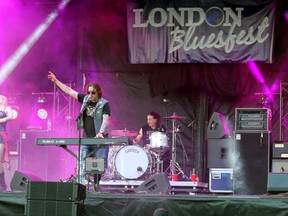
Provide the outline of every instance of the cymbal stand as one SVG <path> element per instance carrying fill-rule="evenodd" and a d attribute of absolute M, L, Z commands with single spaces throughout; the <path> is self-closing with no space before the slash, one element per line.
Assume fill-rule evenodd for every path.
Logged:
<path fill-rule="evenodd" d="M 156 166 L 156 173 L 160 173 L 163 172 L 163 160 L 161 160 L 162 154 L 161 156 L 161 151 L 159 154 L 153 151 L 150 152 L 155 156 L 156 160 L 155 162 Z"/>
<path fill-rule="evenodd" d="M 176 134 L 176 140 L 178 136 L 178 143 L 180 143 L 182 147 L 183 151 L 184 159 L 186 159 L 188 162 L 189 160 L 187 153 L 183 144 L 183 142 L 181 136 L 178 134 Z M 176 142 L 177 144 L 177 141 Z"/>
<path fill-rule="evenodd" d="M 183 175 L 185 175 L 183 170 L 181 168 L 176 159 L 177 154 L 176 149 L 177 151 L 176 142 L 176 119 L 172 119 L 172 151 L 170 165 L 170 172 L 172 177 L 174 174 L 178 174 L 181 173 Z M 178 173 L 177 172 L 178 170 Z"/>

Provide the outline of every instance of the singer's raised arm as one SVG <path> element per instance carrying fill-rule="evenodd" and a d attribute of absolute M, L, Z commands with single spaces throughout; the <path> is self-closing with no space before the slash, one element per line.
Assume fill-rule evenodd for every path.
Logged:
<path fill-rule="evenodd" d="M 48 74 L 48 79 L 54 83 L 64 92 L 74 98 L 77 99 L 78 92 L 77 92 L 70 87 L 58 80 L 54 74 L 50 70 Z"/>

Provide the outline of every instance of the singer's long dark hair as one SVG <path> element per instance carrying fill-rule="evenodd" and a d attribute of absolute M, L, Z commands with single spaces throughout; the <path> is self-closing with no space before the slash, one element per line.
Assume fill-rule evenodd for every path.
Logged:
<path fill-rule="evenodd" d="M 90 86 L 92 86 L 95 90 L 96 88 L 97 94 L 98 92 L 98 97 L 101 98 L 102 96 L 102 91 L 101 86 L 97 83 L 89 83 L 87 87 L 87 91 Z"/>

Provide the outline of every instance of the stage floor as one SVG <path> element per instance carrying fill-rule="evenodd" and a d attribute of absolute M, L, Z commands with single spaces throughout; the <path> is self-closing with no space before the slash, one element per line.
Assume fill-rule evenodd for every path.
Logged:
<path fill-rule="evenodd" d="M 84 202 L 84 206 L 87 216 L 131 216 L 135 215 L 140 216 L 152 216 L 156 208 L 166 208 L 170 215 L 177 216 L 189 215 L 234 216 L 267 216 L 265 215 L 281 216 L 288 215 L 288 203 L 287 194 L 275 195 L 250 196 L 216 195 L 166 195 L 142 194 L 108 193 L 103 193 L 89 192 Z M 25 207 L 25 193 L 19 193 L 8 192 L 4 193 L 0 193 L 0 216 L 23 216 Z M 60 214 L 56 214 L 59 216 L 64 216 Z M 49 214 L 43 214 L 47 216 Z"/>
<path fill-rule="evenodd" d="M 267 216 L 265 215 L 281 216 L 288 215 L 288 194 L 284 193 L 275 195 L 247 196 L 242 195 L 238 196 L 231 194 L 210 194 L 205 191 L 204 195 L 199 192 L 194 193 L 193 188 L 198 187 L 189 182 L 177 182 L 171 183 L 171 188 L 177 189 L 188 190 L 172 194 L 142 194 L 136 193 L 132 190 L 134 186 L 142 182 L 131 182 L 127 183 L 121 182 L 111 182 L 101 182 L 100 192 L 88 191 L 84 203 L 84 208 L 87 216 L 135 216 L 152 216 L 156 208 L 165 208 L 169 212 L 169 216 L 203 215 L 220 216 Z M 4 192 L 0 194 L 0 216 L 20 216 L 24 215 L 26 196 L 24 192 Z M 64 216 L 60 213 L 58 214 L 43 214 L 44 216 L 53 215 Z M 204 189 L 206 185 L 202 185 Z M 76 213 L 73 215 L 81 215 Z M 125 189 L 131 187 L 131 189 Z"/>

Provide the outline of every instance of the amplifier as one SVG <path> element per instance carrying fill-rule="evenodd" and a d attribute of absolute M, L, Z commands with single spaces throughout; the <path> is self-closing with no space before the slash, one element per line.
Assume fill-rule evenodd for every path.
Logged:
<path fill-rule="evenodd" d="M 274 173 L 288 173 L 288 160 L 286 159 L 272 159 L 272 167 L 271 171 Z"/>
<path fill-rule="evenodd" d="M 268 176 L 267 192 L 270 193 L 281 193 L 288 192 L 288 174 L 286 173 L 269 173 Z"/>
<path fill-rule="evenodd" d="M 287 158 L 288 160 L 288 143 L 284 142 L 277 141 L 276 143 L 276 140 L 273 144 L 272 148 L 273 156 L 274 159 L 280 158 L 284 159 L 282 158 Z"/>
<path fill-rule="evenodd" d="M 271 110 L 267 108 L 236 108 L 235 111 L 235 130 L 238 131 L 242 130 L 247 131 L 247 130 L 258 131 L 270 131 L 271 127 L 271 119 L 272 117 Z"/>

